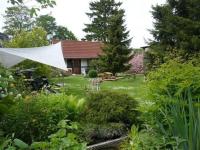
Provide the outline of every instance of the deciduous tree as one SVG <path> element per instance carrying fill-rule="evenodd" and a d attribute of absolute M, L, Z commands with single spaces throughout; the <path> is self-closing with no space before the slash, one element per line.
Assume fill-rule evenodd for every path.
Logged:
<path fill-rule="evenodd" d="M 73 33 L 69 30 L 68 31 L 67 27 L 59 26 L 57 26 L 55 31 L 54 34 L 53 38 L 55 39 L 62 40 L 77 40 L 77 39 Z"/>
<path fill-rule="evenodd" d="M 52 6 L 56 5 L 56 1 L 54 0 L 36 0 L 36 2 L 40 4 L 40 7 L 35 7 L 31 8 L 31 15 L 35 15 L 33 14 L 37 15 L 37 11 L 41 9 L 41 8 L 54 7 Z M 25 0 L 7 0 L 8 2 L 14 5 L 16 4 L 20 4 L 18 5 L 24 4 Z"/>
<path fill-rule="evenodd" d="M 36 26 L 41 27 L 47 32 L 47 35 L 53 35 L 53 34 L 55 31 L 57 27 L 56 23 L 55 18 L 49 15 L 42 15 L 37 18 L 36 19 Z"/>
<path fill-rule="evenodd" d="M 4 46 L 6 47 L 13 48 L 24 48 L 39 47 L 48 45 L 49 43 L 47 40 L 46 36 L 46 32 L 41 28 L 35 28 L 31 31 L 22 31 L 21 33 L 14 35 L 14 36 L 10 41 L 6 42 Z M 21 68 L 26 68 L 24 69 L 31 68 L 36 68 L 36 74 L 39 75 L 44 75 L 49 76 L 50 72 L 51 72 L 51 68 L 49 66 L 39 63 L 28 60 L 25 60 L 25 61 L 19 64 L 18 66 Z"/>
<path fill-rule="evenodd" d="M 23 29 L 24 30 L 26 31 L 31 29 L 34 23 L 34 21 L 30 15 L 31 14 L 31 10 L 27 7 L 23 5 L 17 5 L 19 6 L 8 7 L 6 11 L 5 10 L 4 20 L 5 18 L 4 26 L 3 28 L 5 33 L 9 35 L 12 35 L 20 33 Z"/>

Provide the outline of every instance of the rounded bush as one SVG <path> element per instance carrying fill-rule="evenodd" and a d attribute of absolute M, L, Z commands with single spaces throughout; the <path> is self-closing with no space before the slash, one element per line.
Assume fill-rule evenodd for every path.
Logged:
<path fill-rule="evenodd" d="M 90 78 L 96 78 L 98 75 L 96 70 L 90 70 L 88 74 Z"/>
<path fill-rule="evenodd" d="M 83 117 L 86 121 L 99 124 L 104 123 L 122 123 L 127 126 L 129 127 L 133 124 L 137 123 L 138 119 L 138 112 L 136 109 L 138 105 L 137 101 L 133 99 L 129 96 L 126 94 L 122 94 L 114 92 L 105 91 L 101 91 L 99 92 L 90 94 L 86 103 L 86 108 Z"/>

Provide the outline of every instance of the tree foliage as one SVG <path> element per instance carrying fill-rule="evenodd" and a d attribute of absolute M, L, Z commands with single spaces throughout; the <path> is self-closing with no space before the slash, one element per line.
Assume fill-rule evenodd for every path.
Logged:
<path fill-rule="evenodd" d="M 186 95 L 189 88 L 193 100 L 198 100 L 200 96 L 200 67 L 195 66 L 190 63 L 181 63 L 174 61 L 170 61 L 166 63 L 161 65 L 161 67 L 156 70 L 149 73 L 147 77 L 147 85 L 149 93 L 149 98 L 155 101 L 162 102 L 162 100 L 166 101 L 168 96 L 175 97 L 185 97 L 185 93 Z"/>
<path fill-rule="evenodd" d="M 167 3 L 164 5 L 158 5 L 154 7 L 152 13 L 155 20 L 154 24 L 154 28 L 151 32 L 155 40 L 150 43 L 155 52 L 156 56 L 158 56 L 161 63 L 166 61 L 169 59 L 178 57 L 180 59 L 186 61 L 190 59 L 195 55 L 200 52 L 200 11 L 199 12 L 200 0 L 167 0 Z M 170 57 L 167 56 L 170 55 Z"/>
<path fill-rule="evenodd" d="M 31 15 L 32 11 L 31 13 L 32 10 L 22 4 L 19 5 L 11 7 L 8 7 L 5 13 L 4 17 L 6 21 L 4 22 L 5 26 L 3 27 L 5 31 L 4 31 L 6 34 L 14 36 L 16 34 L 18 34 L 23 31 L 29 31 L 34 28 L 37 27 L 41 27 L 47 32 L 47 36 L 50 38 L 55 38 L 59 40 L 77 40 L 77 39 L 73 33 L 65 27 L 57 25 L 56 23 L 56 19 L 53 17 L 49 15 L 42 15 L 33 19 Z"/>
<path fill-rule="evenodd" d="M 48 42 L 46 38 L 46 32 L 41 28 L 35 28 L 31 31 L 24 31 L 24 29 L 21 33 L 14 35 L 14 36 L 10 41 L 5 43 L 5 47 L 16 48 L 24 48 L 37 47 L 44 46 L 48 45 Z"/>
<path fill-rule="evenodd" d="M 56 5 L 56 1 L 54 0 L 36 0 L 36 2 L 37 2 L 42 6 L 38 7 L 35 7 L 31 8 L 31 16 L 35 14 L 36 15 L 37 15 L 37 11 L 41 9 L 41 8 L 54 7 L 52 6 Z M 13 5 L 19 4 L 18 5 L 25 3 L 24 2 L 26 1 L 24 0 L 6 0 Z"/>
<path fill-rule="evenodd" d="M 31 14 L 31 10 L 27 7 L 23 5 L 20 5 L 16 6 L 8 7 L 6 11 L 4 16 L 5 22 L 4 21 L 5 26 L 2 28 L 5 30 L 4 32 L 9 35 L 13 35 L 19 33 L 23 30 L 25 30 L 26 31 L 31 29 L 33 25 L 34 21 L 31 17 L 30 14 Z"/>
<path fill-rule="evenodd" d="M 55 31 L 54 34 L 53 38 L 55 39 L 62 40 L 77 40 L 77 39 L 73 33 L 69 30 L 68 31 L 67 27 L 59 26 L 57 26 Z"/>
<path fill-rule="evenodd" d="M 23 31 L 20 33 L 15 35 L 10 41 L 5 43 L 4 45 L 5 47 L 14 48 L 24 48 L 37 47 L 44 46 L 48 45 L 48 42 L 46 38 L 46 32 L 41 28 L 35 28 L 31 31 Z M 36 74 L 40 75 L 44 75 L 49 76 L 51 70 L 49 66 L 39 63 L 34 62 L 29 60 L 26 60 L 17 65 L 19 66 L 19 67 L 27 69 L 28 68 L 37 68 L 36 70 Z"/>
<path fill-rule="evenodd" d="M 106 42 L 104 47 L 103 48 L 103 55 L 100 56 L 100 66 L 103 72 L 104 71 L 108 71 L 113 73 L 114 74 L 118 72 L 120 72 L 127 71 L 130 67 L 130 65 L 128 63 L 132 57 L 130 48 L 129 47 L 131 40 L 129 37 L 129 31 L 126 31 L 126 27 L 124 24 L 124 10 L 120 9 L 116 15 L 112 16 L 109 22 L 108 33 L 108 42 Z"/>
<path fill-rule="evenodd" d="M 87 34 L 85 38 L 90 41 L 92 40 L 97 41 L 101 41 L 106 42 L 108 39 L 108 28 L 110 20 L 110 17 L 114 15 L 118 10 L 118 9 L 121 5 L 120 1 L 116 3 L 115 0 L 101 0 L 97 1 L 94 1 L 90 3 L 90 11 L 92 12 L 86 13 L 89 18 L 90 18 L 91 22 L 90 24 L 85 24 L 85 26 L 86 26 L 84 30 Z"/>
<path fill-rule="evenodd" d="M 129 46 L 131 39 L 129 39 L 129 31 L 126 31 L 126 27 L 124 24 L 125 20 L 124 19 L 124 10 L 119 7 L 123 4 L 120 2 L 115 2 L 115 0 L 98 0 L 100 1 L 95 1 L 90 3 L 90 8 L 91 12 L 87 14 L 91 20 L 92 21 L 90 24 L 86 24 L 86 28 L 83 30 L 87 33 L 86 38 L 88 40 L 100 41 L 104 42 L 103 53 L 100 57 L 100 59 L 97 64 L 99 70 L 102 71 L 108 71 L 113 73 L 114 74 L 118 72 L 122 72 L 128 70 L 131 66 L 127 64 L 131 58 Z"/>
<path fill-rule="evenodd" d="M 76 36 L 72 33 L 73 32 L 67 29 L 69 28 L 62 26 L 60 26 L 56 24 L 55 18 L 49 15 L 42 15 L 37 18 L 36 19 L 36 26 L 44 28 L 44 29 L 47 33 L 47 35 L 51 38 L 57 39 L 60 40 L 77 40 Z"/>
<path fill-rule="evenodd" d="M 56 29 L 56 22 L 55 18 L 49 15 L 42 15 L 37 18 L 36 19 L 36 26 L 41 27 L 47 32 L 47 35 L 53 35 L 53 34 Z"/>

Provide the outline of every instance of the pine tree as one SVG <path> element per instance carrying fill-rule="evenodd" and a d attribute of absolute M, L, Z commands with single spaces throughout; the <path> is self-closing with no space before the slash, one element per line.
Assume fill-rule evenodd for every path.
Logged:
<path fill-rule="evenodd" d="M 107 31 L 109 24 L 110 17 L 111 17 L 117 13 L 119 8 L 120 7 L 122 3 L 118 2 L 115 2 L 115 0 L 98 0 L 100 1 L 95 1 L 90 3 L 90 8 L 91 12 L 90 13 L 86 13 L 90 19 L 91 21 L 91 23 L 89 24 L 85 24 L 86 28 L 82 31 L 84 31 L 88 34 L 84 37 L 88 40 L 91 41 L 91 40 L 95 41 L 99 41 L 106 42 L 108 39 L 108 31 Z"/>
<path fill-rule="evenodd" d="M 116 73 L 121 72 L 127 71 L 130 67 L 130 66 L 128 63 L 132 56 L 130 55 L 131 51 L 129 48 L 129 47 L 131 40 L 130 38 L 129 40 L 129 31 L 126 31 L 126 28 L 124 24 L 125 20 L 124 19 L 124 10 L 120 9 L 115 15 L 111 17 L 109 21 L 108 32 L 107 42 L 106 42 L 104 47 L 103 50 L 103 55 L 100 56 L 100 61 L 99 59 L 100 65 L 101 72 L 102 71 L 107 71 L 111 72 L 115 75 Z"/>
<path fill-rule="evenodd" d="M 199 12 L 200 1 L 198 0 L 168 0 L 166 4 L 164 5 L 157 6 L 153 7 L 153 9 L 152 13 L 155 20 L 154 26 L 154 30 L 151 31 L 151 32 L 155 39 L 151 44 L 157 54 L 160 58 L 160 62 L 164 62 L 168 59 L 165 58 L 170 55 L 170 58 L 174 58 L 178 57 L 185 61 L 189 60 L 190 59 L 195 55 L 199 53 L 200 53 L 200 10 Z"/>

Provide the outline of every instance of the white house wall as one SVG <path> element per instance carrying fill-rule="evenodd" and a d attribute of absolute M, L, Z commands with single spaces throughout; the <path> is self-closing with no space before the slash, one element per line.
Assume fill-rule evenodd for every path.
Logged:
<path fill-rule="evenodd" d="M 84 74 L 85 74 L 85 72 L 88 66 L 88 62 L 87 59 L 81 59 L 81 73 Z"/>
<path fill-rule="evenodd" d="M 64 61 L 65 59 L 65 63 L 68 69 L 67 59 L 65 57 Z"/>

